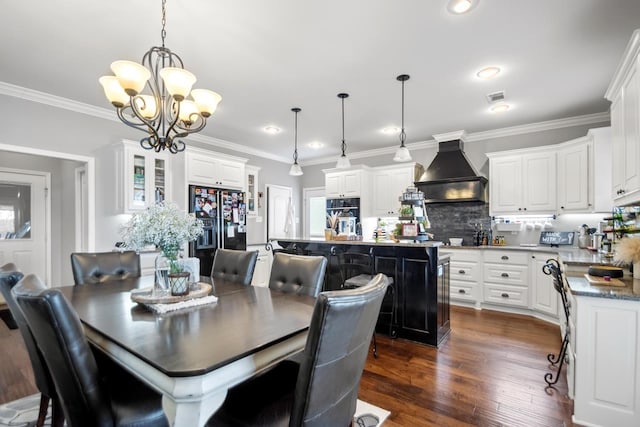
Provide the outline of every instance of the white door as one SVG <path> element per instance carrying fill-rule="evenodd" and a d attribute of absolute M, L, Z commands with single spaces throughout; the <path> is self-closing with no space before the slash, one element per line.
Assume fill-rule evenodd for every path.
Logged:
<path fill-rule="evenodd" d="M 322 187 L 316 187 L 314 188 L 307 188 L 303 189 L 304 209 L 303 217 L 304 219 L 304 229 L 303 238 L 308 239 L 311 237 L 320 237 L 324 238 L 324 230 L 326 227 L 326 204 L 325 189 Z"/>
<path fill-rule="evenodd" d="M 14 263 L 24 274 L 34 273 L 48 284 L 50 279 L 47 275 L 46 244 L 46 212 L 47 208 L 46 191 L 46 176 L 9 171 L 0 171 L 0 265 L 10 262 Z"/>
<path fill-rule="evenodd" d="M 292 203 L 292 189 L 288 187 L 273 185 L 266 185 L 267 197 L 267 240 L 279 238 L 291 238 L 296 236 L 295 231 L 295 221 Z"/>

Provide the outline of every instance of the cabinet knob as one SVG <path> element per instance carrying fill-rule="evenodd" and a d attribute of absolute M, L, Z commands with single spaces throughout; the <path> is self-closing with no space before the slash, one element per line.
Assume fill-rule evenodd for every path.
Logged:
<path fill-rule="evenodd" d="M 466 294 L 466 291 L 464 289 L 460 289 L 457 291 L 461 294 Z"/>
<path fill-rule="evenodd" d="M 501 277 L 506 278 L 510 277 L 509 276 L 509 274 L 507 273 L 503 273 L 502 272 Z"/>
<path fill-rule="evenodd" d="M 565 209 L 565 207 L 563 206 L 559 207 L 562 209 Z"/>
<path fill-rule="evenodd" d="M 508 256 L 504 255 L 500 258 L 503 260 L 508 260 L 509 258 Z"/>
<path fill-rule="evenodd" d="M 459 270 L 458 273 L 461 274 L 466 274 L 465 271 L 466 270 Z"/>
<path fill-rule="evenodd" d="M 522 209 L 523 208 L 518 208 L 518 211 L 521 211 Z"/>
<path fill-rule="evenodd" d="M 509 298 L 509 294 L 507 293 L 502 293 L 501 296 L 503 298 Z"/>
<path fill-rule="evenodd" d="M 525 211 L 528 209 L 526 207 L 522 209 Z"/>

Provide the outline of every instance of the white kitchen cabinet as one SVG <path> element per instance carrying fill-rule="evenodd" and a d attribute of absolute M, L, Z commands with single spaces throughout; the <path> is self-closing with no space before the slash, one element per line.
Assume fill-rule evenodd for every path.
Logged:
<path fill-rule="evenodd" d="M 549 315 L 552 319 L 557 319 L 558 315 L 559 301 L 559 294 L 555 289 L 553 283 L 553 276 L 545 274 L 542 269 L 548 259 L 557 259 L 557 254 L 549 253 L 531 253 L 530 264 L 530 284 L 532 300 L 531 308 L 539 312 Z"/>
<path fill-rule="evenodd" d="M 260 168 L 258 167 L 246 165 L 245 167 L 246 177 L 246 186 L 245 190 L 246 210 L 248 216 L 256 216 L 258 208 L 259 200 L 259 172 Z"/>
<path fill-rule="evenodd" d="M 192 184 L 229 189 L 245 190 L 245 165 L 247 159 L 229 156 L 204 150 L 200 150 L 192 148 L 187 148 L 186 158 L 187 160 L 187 173 L 188 183 Z"/>
<path fill-rule="evenodd" d="M 519 214 L 550 214 L 555 213 L 557 204 L 556 195 L 556 151 L 547 147 L 531 149 L 515 150 L 503 152 L 487 153 L 490 160 L 490 215 Z"/>
<path fill-rule="evenodd" d="M 115 152 L 116 160 L 116 175 L 118 182 L 116 186 L 116 202 L 117 210 L 122 213 L 130 213 L 143 210 L 155 204 L 170 200 L 170 182 L 171 175 L 170 158 L 167 152 L 159 152 L 143 149 L 137 141 L 124 141 L 117 145 Z"/>
<path fill-rule="evenodd" d="M 558 163 L 558 208 L 560 212 L 587 212 L 590 208 L 590 180 L 589 165 L 592 154 L 592 147 L 590 143 L 585 137 L 578 141 L 571 143 L 566 143 L 559 146 L 557 155 Z"/>
<path fill-rule="evenodd" d="M 422 174 L 423 170 L 422 164 L 414 163 L 404 163 L 404 164 L 385 167 L 372 168 L 373 188 L 373 193 L 375 196 L 372 201 L 372 205 L 371 216 L 381 217 L 397 216 L 400 205 L 399 198 L 406 190 L 410 186 L 414 186 L 414 182 L 418 180 Z"/>
<path fill-rule="evenodd" d="M 574 372 L 568 371 L 574 378 L 575 384 L 573 422 L 582 425 L 621 426 L 640 426 L 640 344 L 640 305 L 635 301 L 574 295 L 575 303 L 570 309 L 576 311 L 575 350 Z"/>
<path fill-rule="evenodd" d="M 258 256 L 251 284 L 253 286 L 264 287 L 268 287 L 269 280 L 270 276 L 272 255 L 270 251 L 267 251 L 263 245 L 249 245 L 246 251 L 251 251 L 258 250 Z"/>
<path fill-rule="evenodd" d="M 628 44 L 622 59 L 605 94 L 606 98 L 612 102 L 611 109 L 611 122 L 613 158 L 612 184 L 614 204 L 618 206 L 632 204 L 640 202 L 640 74 L 638 70 L 640 66 L 640 30 L 636 30 Z"/>
<path fill-rule="evenodd" d="M 478 308 L 481 300 L 482 260 L 482 252 L 477 249 L 452 249 L 448 248 L 442 251 L 450 255 L 450 300 L 454 303 L 472 304 Z"/>
<path fill-rule="evenodd" d="M 363 177 L 364 171 L 360 169 L 352 170 L 338 172 L 330 172 L 325 174 L 325 190 L 327 198 L 352 198 L 361 197 L 363 185 L 366 185 L 365 181 L 368 177 Z"/>
<path fill-rule="evenodd" d="M 483 300 L 485 303 L 525 308 L 529 308 L 529 302 L 528 253 L 524 252 L 493 250 L 487 250 L 484 254 L 483 277 Z"/>

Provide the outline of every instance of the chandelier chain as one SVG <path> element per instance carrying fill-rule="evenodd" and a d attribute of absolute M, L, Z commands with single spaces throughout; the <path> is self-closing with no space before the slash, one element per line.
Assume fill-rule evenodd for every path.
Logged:
<path fill-rule="evenodd" d="M 166 21 L 166 0 L 162 0 L 162 17 L 161 21 L 162 27 L 161 32 L 162 46 L 163 48 L 165 47 L 166 29 L 165 31 Z"/>

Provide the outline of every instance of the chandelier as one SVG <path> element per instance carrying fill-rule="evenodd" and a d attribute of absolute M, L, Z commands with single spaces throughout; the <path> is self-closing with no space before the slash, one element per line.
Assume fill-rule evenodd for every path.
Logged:
<path fill-rule="evenodd" d="M 153 47 L 145 53 L 142 59 L 142 65 L 132 61 L 119 60 L 112 63 L 110 68 L 116 76 L 104 76 L 99 79 L 107 98 L 116 109 L 118 118 L 125 124 L 149 134 L 140 140 L 140 145 L 144 148 L 158 152 L 167 149 L 173 154 L 185 150 L 185 144 L 179 139 L 200 131 L 205 127 L 207 118 L 213 114 L 222 98 L 218 93 L 204 89 L 191 89 L 196 80 L 195 75 L 185 69 L 181 58 L 165 46 L 166 0 L 162 0 L 162 28 L 161 32 L 162 46 Z M 151 93 L 142 93 L 146 86 Z"/>

